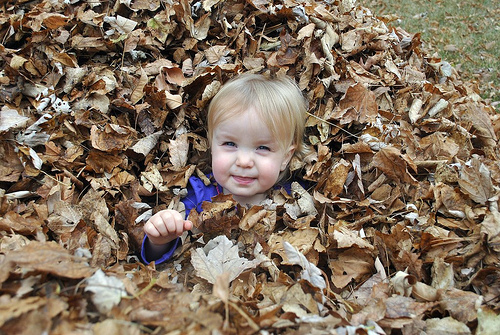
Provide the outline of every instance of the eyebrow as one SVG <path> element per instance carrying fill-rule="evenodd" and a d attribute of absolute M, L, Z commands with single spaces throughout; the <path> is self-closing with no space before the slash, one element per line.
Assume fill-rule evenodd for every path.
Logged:
<path fill-rule="evenodd" d="M 234 134 L 231 132 L 219 130 L 220 131 L 214 132 L 213 136 L 215 140 L 226 140 L 237 141 L 239 138 L 238 134 Z M 254 144 L 259 145 L 274 145 L 278 146 L 280 145 L 280 141 L 272 136 L 273 135 L 269 135 L 269 137 L 264 137 L 266 138 L 258 137 L 255 141 L 254 139 Z"/>

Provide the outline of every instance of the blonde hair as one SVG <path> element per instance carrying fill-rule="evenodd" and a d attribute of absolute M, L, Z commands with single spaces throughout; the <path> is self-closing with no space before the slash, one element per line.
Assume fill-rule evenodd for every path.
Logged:
<path fill-rule="evenodd" d="M 307 107 L 306 100 L 295 82 L 290 77 L 271 78 L 263 75 L 253 74 L 243 74 L 231 80 L 222 87 L 212 100 L 208 109 L 208 139 L 211 146 L 213 131 L 217 125 L 234 116 L 251 109 L 255 110 L 256 114 L 267 126 L 271 133 L 279 142 L 282 150 L 287 150 L 291 144 L 295 147 L 294 156 L 301 158 L 306 149 L 304 142 L 304 132 Z"/>

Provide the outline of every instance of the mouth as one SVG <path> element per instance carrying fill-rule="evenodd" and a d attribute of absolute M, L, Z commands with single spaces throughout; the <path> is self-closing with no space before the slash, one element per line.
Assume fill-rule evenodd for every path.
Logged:
<path fill-rule="evenodd" d="M 233 174 L 232 178 L 239 184 L 244 185 L 248 185 L 252 183 L 256 178 L 240 176 L 234 176 Z"/>

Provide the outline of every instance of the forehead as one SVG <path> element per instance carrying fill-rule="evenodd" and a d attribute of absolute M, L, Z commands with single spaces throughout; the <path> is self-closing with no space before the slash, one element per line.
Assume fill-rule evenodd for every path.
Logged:
<path fill-rule="evenodd" d="M 266 140 L 275 139 L 267 124 L 256 114 L 250 110 L 242 113 L 229 116 L 216 125 L 214 131 L 214 135 L 232 135 L 236 137 L 240 137 L 251 136 L 257 139 L 268 139 Z"/>

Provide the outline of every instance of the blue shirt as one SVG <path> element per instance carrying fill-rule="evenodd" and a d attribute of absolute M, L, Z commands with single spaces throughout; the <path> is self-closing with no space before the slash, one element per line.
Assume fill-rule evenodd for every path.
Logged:
<path fill-rule="evenodd" d="M 185 206 L 185 216 L 187 217 L 192 209 L 195 208 L 197 212 L 202 212 L 202 203 L 205 201 L 211 201 L 213 197 L 219 194 L 223 191 L 219 185 L 214 182 L 208 185 L 208 186 L 204 184 L 203 180 L 195 176 L 190 176 L 187 189 L 188 193 L 186 197 L 182 198 L 181 200 Z M 168 250 L 158 259 L 154 260 L 156 264 L 160 264 L 170 259 L 179 245 L 180 243 L 180 237 L 168 243 Z M 153 261 L 146 258 L 145 248 L 145 244 L 148 238 L 146 234 L 143 240 L 141 250 L 141 257 L 143 262 L 146 263 Z M 286 183 L 277 185 L 276 188 L 283 187 L 289 194 L 291 191 L 291 182 L 284 182 Z M 207 177 L 212 180 L 211 175 Z"/>

